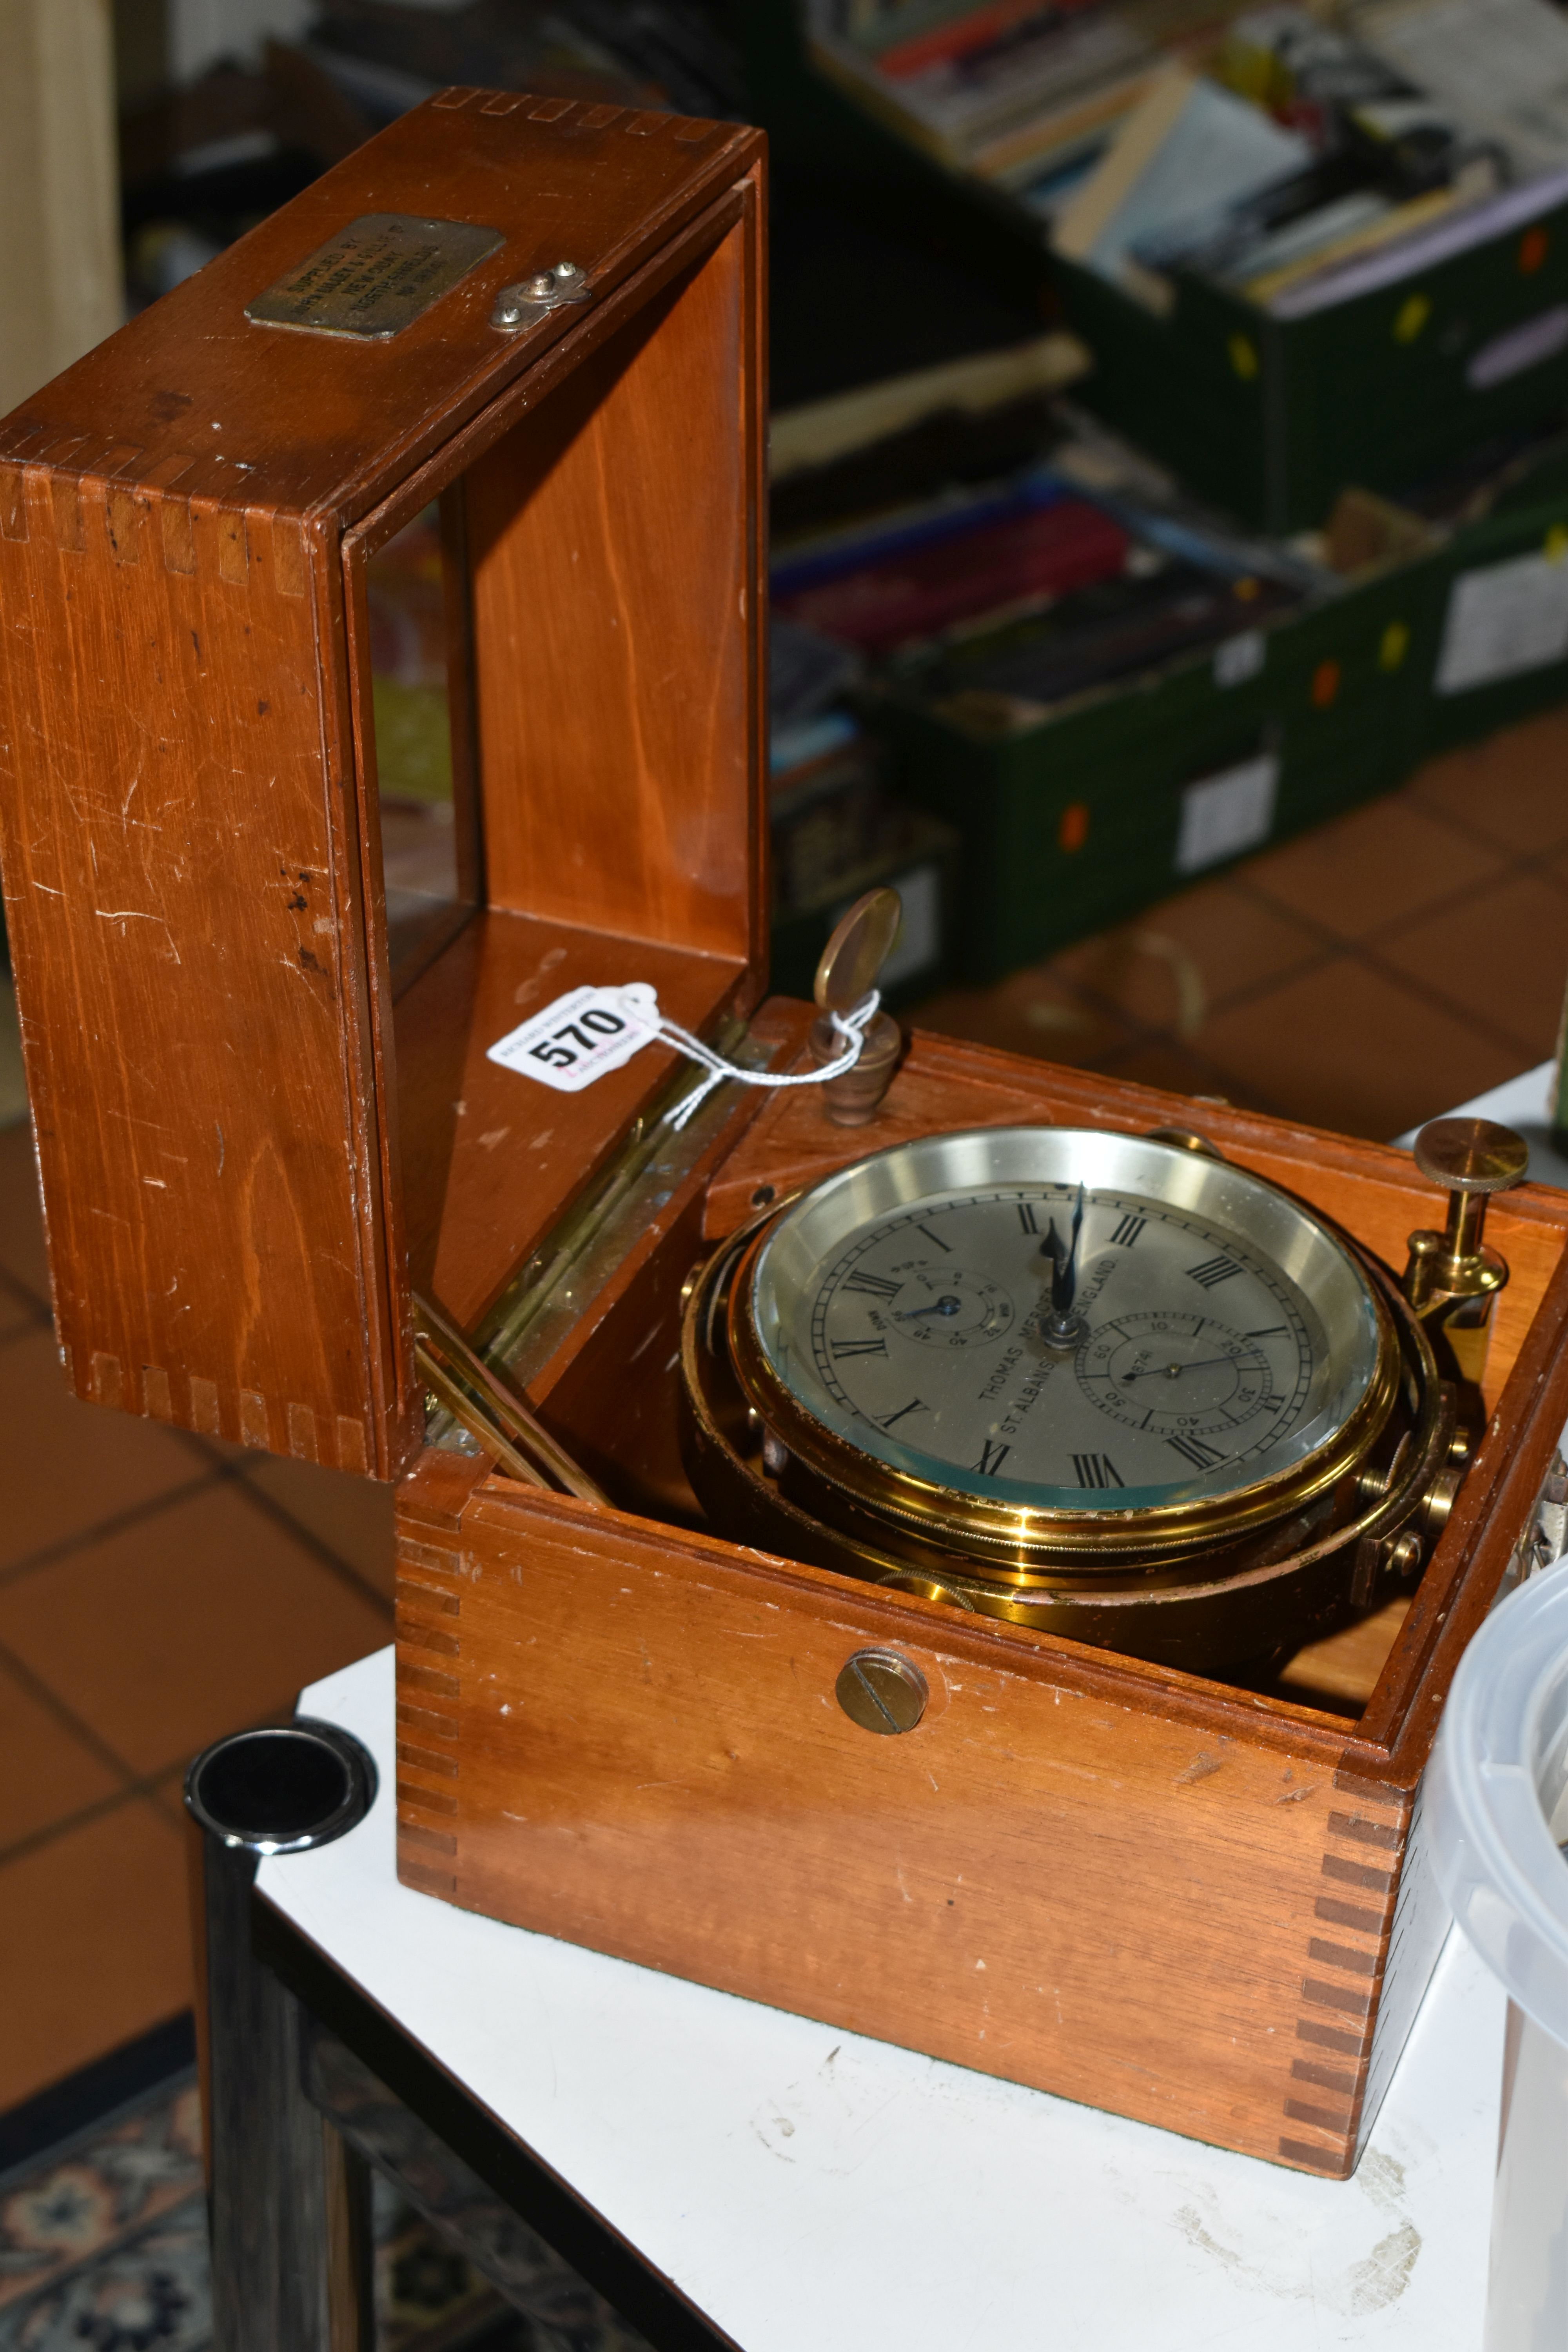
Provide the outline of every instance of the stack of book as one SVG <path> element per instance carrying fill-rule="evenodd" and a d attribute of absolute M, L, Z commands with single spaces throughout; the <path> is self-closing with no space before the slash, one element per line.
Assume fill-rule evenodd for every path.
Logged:
<path fill-rule="evenodd" d="M 976 479 L 965 452 L 1006 448 L 1005 406 L 965 416 L 949 411 L 940 442 L 928 420 L 862 451 L 858 510 L 850 509 L 842 466 L 801 467 L 774 485 L 772 601 L 786 646 L 810 643 L 855 666 L 842 682 L 873 697 L 889 685 L 975 707 L 987 696 L 1037 713 L 1256 629 L 1334 586 L 1327 571 L 1306 556 L 1244 534 L 1184 499 L 1172 482 L 1056 401 L 1031 414 L 1027 454 L 1005 473 Z"/>
<path fill-rule="evenodd" d="M 1061 436 L 1054 400 L 1088 365 L 1080 345 L 1058 333 L 863 387 L 773 417 L 772 435 L 773 614 L 770 667 L 773 985 L 808 992 L 816 959 L 839 913 L 863 890 L 884 882 L 900 888 L 905 924 L 883 978 L 893 1000 L 930 992 L 948 972 L 961 843 L 953 828 L 909 803 L 889 782 L 884 744 L 865 716 L 885 660 L 910 641 L 937 637 L 998 602 L 997 566 L 1007 567 L 1010 595 L 1044 593 L 1078 529 L 1079 570 L 1097 575 L 1105 555 L 1082 541 L 1083 502 L 1033 478 L 1042 449 Z M 1089 534 L 1120 549 L 1122 536 L 1108 515 L 1093 513 Z"/>
<path fill-rule="evenodd" d="M 1207 53 L 1234 9 L 1234 0 L 1123 0 L 1113 7 L 1094 0 L 981 0 L 981 5 L 948 5 L 945 0 L 813 0 L 806 12 L 809 51 L 821 69 L 858 102 L 935 161 L 1005 187 L 1025 188 L 1089 159 L 1146 91 L 1152 75 L 1171 55 Z"/>
<path fill-rule="evenodd" d="M 1286 318 L 1388 284 L 1510 224 L 1524 189 L 1535 209 L 1568 183 L 1568 23 L 1549 0 L 1344 0 L 1337 12 L 1288 5 L 1249 8 L 1243 0 L 807 0 L 809 49 L 820 70 L 901 136 L 948 168 L 979 181 L 1038 223 L 1055 248 L 1154 309 L 1168 309 L 1178 274 L 1207 278 Z"/>
<path fill-rule="evenodd" d="M 1259 660 L 1262 632 L 1335 589 L 1323 563 L 1234 530 L 1193 507 L 1165 478 L 1043 389 L 1072 373 L 1077 357 L 1056 338 L 1048 349 L 957 363 L 937 385 L 885 385 L 858 402 L 870 438 L 846 444 L 833 404 L 775 419 L 773 500 L 773 833 L 775 984 L 803 984 L 833 918 L 862 887 L 892 881 L 906 898 L 906 934 L 889 972 L 900 993 L 921 993 L 953 971 L 957 933 L 991 887 L 979 844 L 951 799 L 941 812 L 906 794 L 885 721 L 894 706 L 925 708 L 940 721 L 998 739 L 1206 657 L 1245 679 Z"/>
<path fill-rule="evenodd" d="M 942 967 L 958 981 L 985 984 L 1160 899 L 1186 881 L 1396 785 L 1415 763 L 1568 697 L 1568 429 L 1563 414 L 1480 444 L 1390 495 L 1347 487 L 1316 529 L 1281 539 L 1254 534 L 1196 503 L 1168 474 L 1065 400 L 995 400 L 912 418 L 852 453 L 779 419 L 782 462 L 773 494 L 774 670 L 777 691 L 805 705 L 775 735 L 774 842 L 782 905 L 842 906 L 851 890 L 914 863 L 898 829 L 923 814 L 952 827 L 958 856 L 939 866 Z"/>

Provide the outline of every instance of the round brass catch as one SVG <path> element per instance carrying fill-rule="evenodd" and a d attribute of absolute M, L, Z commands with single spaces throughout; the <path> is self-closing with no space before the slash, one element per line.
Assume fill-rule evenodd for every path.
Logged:
<path fill-rule="evenodd" d="M 836 1693 L 843 1711 L 860 1727 L 884 1737 L 911 1731 L 922 1718 L 929 1696 L 927 1682 L 912 1662 L 893 1652 L 869 1649 L 856 1653 L 846 1662 L 837 1679 Z"/>

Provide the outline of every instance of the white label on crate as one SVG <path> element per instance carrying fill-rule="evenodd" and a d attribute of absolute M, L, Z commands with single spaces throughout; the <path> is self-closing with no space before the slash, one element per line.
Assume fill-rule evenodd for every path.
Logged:
<path fill-rule="evenodd" d="M 1262 630 L 1250 630 L 1226 639 L 1216 647 L 1213 658 L 1213 676 L 1215 686 L 1221 688 L 1234 688 L 1249 680 L 1260 673 L 1264 667 L 1266 653 L 1266 639 Z"/>
<path fill-rule="evenodd" d="M 1466 572 L 1456 580 L 1450 592 L 1435 681 L 1436 694 L 1451 695 L 1549 665 L 1568 656 L 1568 559 L 1537 553 Z"/>
<path fill-rule="evenodd" d="M 644 1045 L 658 1038 L 660 1015 L 653 986 L 635 982 L 622 987 L 579 986 L 488 1047 L 489 1059 L 559 1091 L 575 1093 L 624 1065 Z"/>
<path fill-rule="evenodd" d="M 1558 305 L 1490 340 L 1472 356 L 1467 366 L 1467 382 L 1473 392 L 1489 389 L 1561 352 L 1568 343 L 1568 306 Z"/>
<path fill-rule="evenodd" d="M 1279 773 L 1279 756 L 1268 752 L 1187 786 L 1183 793 L 1181 824 L 1174 862 L 1178 874 L 1193 874 L 1258 845 L 1268 838 L 1273 821 Z"/>

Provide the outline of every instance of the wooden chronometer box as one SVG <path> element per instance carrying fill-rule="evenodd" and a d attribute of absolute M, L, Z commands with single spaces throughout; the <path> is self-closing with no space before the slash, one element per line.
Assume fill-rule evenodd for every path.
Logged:
<path fill-rule="evenodd" d="M 946 1128 L 1050 1119 L 1139 1131 L 1194 1118 L 1178 1098 L 919 1034 L 870 1128 L 833 1127 L 816 1094 L 724 1087 L 678 1137 L 662 1117 L 687 1065 L 657 1045 L 578 1094 L 552 1093 L 486 1058 L 492 1042 L 575 985 L 647 981 L 675 1020 L 782 1068 L 802 1056 L 809 1007 L 766 1001 L 763 144 L 748 130 L 552 99 L 454 89 L 413 110 L 0 425 L 0 848 L 65 1369 L 82 1398 L 398 1484 L 399 1872 L 426 1895 L 1269 2159 L 1342 2176 L 1369 2130 L 1446 1926 L 1417 1835 L 1420 1780 L 1457 1657 L 1509 1574 L 1568 1409 L 1568 1207 L 1528 1186 L 1495 1204 L 1489 1233 L 1513 1266 L 1490 1345 L 1488 1433 L 1371 1696 L 1350 1710 L 1148 1665 L 747 1549 L 701 1523 L 678 1454 L 677 1344 L 683 1284 L 705 1249 L 769 1200 L 871 1148 Z M 495 1475 L 484 1455 L 428 1442 L 410 1322 L 419 1291 L 487 1347 L 615 1500 L 610 1510 Z M 1436 1204 L 1403 1154 L 1205 1105 L 1213 1142 L 1325 1210 L 1394 1265 Z M 868 1643 L 914 1658 L 931 1698 L 908 1737 L 872 1738 L 835 1703 L 839 1667 Z M 426 598 L 412 688 L 375 599 L 388 562 Z"/>

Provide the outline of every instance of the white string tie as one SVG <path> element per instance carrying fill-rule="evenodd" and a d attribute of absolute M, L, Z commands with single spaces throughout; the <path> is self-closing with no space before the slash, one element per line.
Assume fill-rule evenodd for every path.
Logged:
<path fill-rule="evenodd" d="M 830 1062 L 811 1071 L 777 1074 L 742 1067 L 720 1055 L 682 1026 L 661 1015 L 658 1033 L 659 1039 L 705 1066 L 709 1076 L 668 1115 L 667 1122 L 673 1131 L 680 1132 L 710 1093 L 726 1079 L 774 1089 L 826 1083 L 848 1072 L 859 1061 L 868 1027 L 880 1006 L 879 992 L 874 989 L 846 1014 L 829 1009 L 828 1017 L 834 1033 L 845 1040 L 843 1051 Z"/>

